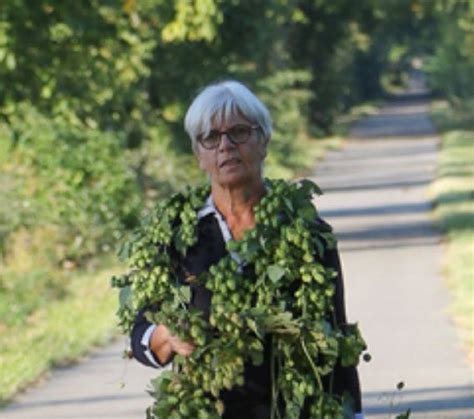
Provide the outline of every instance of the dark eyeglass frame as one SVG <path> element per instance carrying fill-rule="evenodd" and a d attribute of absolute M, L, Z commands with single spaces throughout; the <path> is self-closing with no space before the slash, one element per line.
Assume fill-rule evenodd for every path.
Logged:
<path fill-rule="evenodd" d="M 244 144 L 250 139 L 252 131 L 260 129 L 260 126 L 256 125 L 237 124 L 224 131 L 215 130 L 211 130 L 208 136 L 204 138 L 202 134 L 197 136 L 197 140 L 202 147 L 208 150 L 211 150 L 219 147 L 222 139 L 222 135 L 226 134 L 228 139 L 235 145 L 240 144 Z M 243 140 L 237 140 L 233 136 L 231 131 L 236 128 L 248 128 L 249 130 L 247 137 Z M 218 134 L 218 139 L 214 145 L 205 144 L 205 140 L 210 137 L 211 134 Z"/>

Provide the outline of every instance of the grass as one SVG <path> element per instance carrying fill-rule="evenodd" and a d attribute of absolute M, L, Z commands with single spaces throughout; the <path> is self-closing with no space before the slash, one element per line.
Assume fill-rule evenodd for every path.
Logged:
<path fill-rule="evenodd" d="M 10 327 L 4 325 L 0 331 L 0 370 L 0 404 L 4 404 L 16 393 L 35 380 L 51 367 L 70 363 L 86 353 L 96 345 L 103 344 L 117 334 L 116 320 L 115 315 L 117 296 L 110 288 L 109 279 L 116 270 L 107 268 L 89 277 L 84 273 L 77 277 L 69 284 L 67 298 L 52 302 L 33 312 L 26 324 L 19 328 L 14 325 Z"/>
<path fill-rule="evenodd" d="M 452 109 L 446 102 L 435 102 L 432 107 L 432 118 L 442 138 L 437 178 L 432 187 L 432 192 L 436 203 L 434 213 L 436 221 L 446 235 L 447 241 L 447 247 L 446 258 L 444 262 L 444 271 L 452 296 L 452 302 L 451 311 L 457 323 L 471 363 L 474 365 L 474 289 L 473 285 L 474 271 L 474 113 L 466 111 Z"/>

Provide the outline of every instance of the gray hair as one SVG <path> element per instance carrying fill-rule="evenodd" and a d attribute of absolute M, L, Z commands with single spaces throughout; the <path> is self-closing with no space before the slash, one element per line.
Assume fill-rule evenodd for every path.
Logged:
<path fill-rule="evenodd" d="M 232 80 L 228 80 L 212 84 L 206 87 L 197 95 L 188 109 L 184 121 L 185 129 L 191 139 L 193 151 L 197 153 L 197 137 L 201 134 L 207 135 L 211 129 L 212 122 L 223 123 L 231 117 L 235 115 L 239 114 L 252 123 L 257 124 L 260 128 L 266 141 L 270 140 L 272 129 L 272 123 L 269 111 L 263 103 L 243 84 L 237 81 Z"/>

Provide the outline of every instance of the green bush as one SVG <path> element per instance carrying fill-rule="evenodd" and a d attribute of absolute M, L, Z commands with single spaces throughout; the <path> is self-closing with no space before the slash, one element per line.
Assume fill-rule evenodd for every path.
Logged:
<path fill-rule="evenodd" d="M 439 41 L 435 47 L 433 56 L 429 59 L 426 68 L 430 77 L 431 86 L 450 100 L 453 105 L 468 105 L 472 113 L 474 93 L 474 51 L 474 2 L 458 2 L 450 1 L 439 7 L 440 16 L 439 21 Z"/>
<path fill-rule="evenodd" d="M 60 120 L 45 117 L 32 106 L 24 104 L 10 119 L 10 136 L 1 140 L 8 140 L 12 145 L 9 163 L 5 163 L 4 168 L 13 183 L 17 183 L 21 188 L 15 191 L 16 199 L 12 199 L 2 211 L 7 214 L 13 212 L 19 201 L 30 207 L 30 214 L 34 214 L 34 219 L 20 221 L 16 224 L 26 224 L 30 227 L 49 225 L 59 226 L 58 236 L 51 239 L 59 241 L 66 250 L 63 257 L 77 261 L 101 252 L 109 250 L 123 230 L 134 225 L 138 217 L 142 202 L 141 193 L 134 174 L 127 162 L 127 155 L 123 147 L 123 139 L 119 135 L 84 127 L 77 127 Z"/>
<path fill-rule="evenodd" d="M 28 318 L 36 310 L 44 306 L 53 301 L 60 299 L 65 296 L 65 290 L 63 285 L 53 277 L 49 271 L 39 269 L 26 272 L 4 272 L 0 273 L 0 317 L 2 326 L 22 326 L 27 322 Z"/>
<path fill-rule="evenodd" d="M 314 162 L 314 156 L 308 150 L 306 139 L 310 136 L 309 129 L 309 103 L 312 96 L 308 86 L 312 75 L 306 71 L 287 70 L 278 72 L 261 80 L 257 86 L 258 94 L 269 109 L 273 120 L 273 134 L 269 146 L 266 164 L 267 174 L 271 176 L 288 178 L 294 176 L 295 172 L 305 169 Z"/>

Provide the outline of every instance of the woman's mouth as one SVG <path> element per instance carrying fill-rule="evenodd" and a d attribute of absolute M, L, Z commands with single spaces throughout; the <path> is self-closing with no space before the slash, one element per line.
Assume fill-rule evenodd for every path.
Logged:
<path fill-rule="evenodd" d="M 225 166 L 231 166 L 235 165 L 240 164 L 241 160 L 239 158 L 235 157 L 234 158 L 230 158 L 225 160 L 221 163 L 219 167 L 221 168 Z"/>

